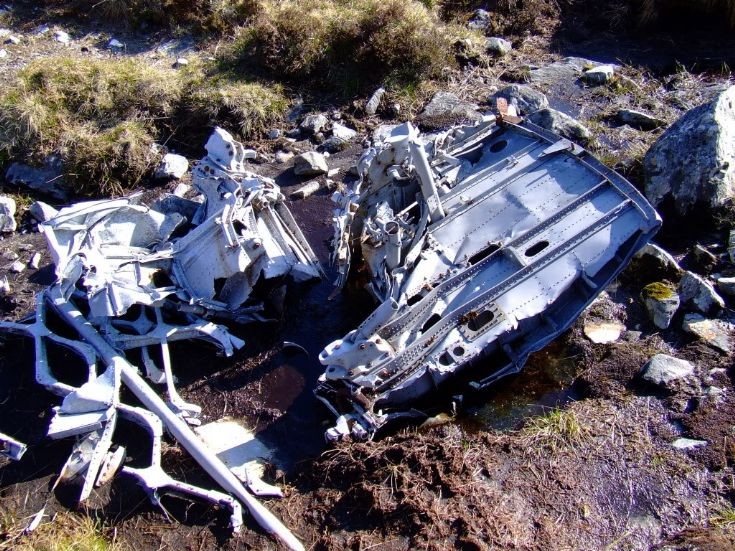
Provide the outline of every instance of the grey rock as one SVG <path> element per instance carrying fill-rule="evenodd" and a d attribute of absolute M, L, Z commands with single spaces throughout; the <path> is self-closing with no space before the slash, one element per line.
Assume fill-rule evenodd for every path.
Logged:
<path fill-rule="evenodd" d="M 672 387 L 672 383 L 694 376 L 694 365 L 687 361 L 664 354 L 655 354 L 643 367 L 641 373 L 644 380 L 655 385 L 668 389 Z"/>
<path fill-rule="evenodd" d="M 671 445 L 676 449 L 686 451 L 694 450 L 695 449 L 706 446 L 709 442 L 702 440 L 697 440 L 685 438 L 679 438 L 674 440 Z"/>
<path fill-rule="evenodd" d="M 178 58 L 177 58 L 173 65 L 174 68 L 180 68 L 188 65 L 190 63 L 189 62 L 186 58 L 180 57 Z"/>
<path fill-rule="evenodd" d="M 592 136 L 590 131 L 577 120 L 559 111 L 549 108 L 544 108 L 529 116 L 530 121 L 546 129 L 561 135 L 571 140 L 584 144 L 588 142 Z"/>
<path fill-rule="evenodd" d="M 336 136 L 332 136 L 324 141 L 321 145 L 321 149 L 331 154 L 341 151 L 347 147 L 348 141 Z"/>
<path fill-rule="evenodd" d="M 26 265 L 18 260 L 17 260 L 12 263 L 8 269 L 11 273 L 20 273 L 24 271 L 26 267 Z"/>
<path fill-rule="evenodd" d="M 383 142 L 391 136 L 393 132 L 399 125 L 380 125 L 373 131 L 372 138 L 373 143 L 377 144 Z"/>
<path fill-rule="evenodd" d="M 108 48 L 115 50 L 121 50 L 125 48 L 125 44 L 114 38 L 113 38 L 107 44 Z"/>
<path fill-rule="evenodd" d="M 719 207 L 729 199 L 735 198 L 735 85 L 721 94 L 713 101 L 690 110 L 664 132 L 648 151 L 644 159 L 645 181 L 645 195 L 656 207 L 668 198 L 673 199 L 672 204 L 680 215 L 689 214 L 697 204 L 712 209 Z"/>
<path fill-rule="evenodd" d="M 329 171 L 325 157 L 321 154 L 315 151 L 311 151 L 297 155 L 294 159 L 294 173 L 299 176 L 317 176 L 322 174 L 326 174 Z"/>
<path fill-rule="evenodd" d="M 42 168 L 33 167 L 20 163 L 12 163 L 6 172 L 6 180 L 13 185 L 24 186 L 47 195 L 58 200 L 64 201 L 68 199 L 70 193 L 63 179 L 61 163 L 59 159 L 50 157 Z"/>
<path fill-rule="evenodd" d="M 616 117 L 619 122 L 641 130 L 652 130 L 664 125 L 664 121 L 653 116 L 639 111 L 628 109 L 621 109 L 617 112 Z"/>
<path fill-rule="evenodd" d="M 0 254 L 3 260 L 10 261 L 18 260 L 19 256 L 15 251 L 10 250 L 3 250 Z"/>
<path fill-rule="evenodd" d="M 34 201 L 29 208 L 29 213 L 37 222 L 41 223 L 46 222 L 54 217 L 58 214 L 58 210 L 44 202 L 40 201 Z"/>
<path fill-rule="evenodd" d="M 367 102 L 365 107 L 365 111 L 367 115 L 375 115 L 380 105 L 382 98 L 386 91 L 382 86 L 374 92 Z"/>
<path fill-rule="evenodd" d="M 8 295 L 10 292 L 10 287 L 9 282 L 7 278 L 7 276 L 3 276 L 0 280 L 0 297 Z"/>
<path fill-rule="evenodd" d="M 16 207 L 16 203 L 14 199 L 8 196 L 4 196 L 0 195 L 0 233 L 12 233 L 18 228 L 15 220 Z"/>
<path fill-rule="evenodd" d="M 666 274 L 675 275 L 681 274 L 683 270 L 673 256 L 664 249 L 657 245 L 649 242 L 635 254 L 634 258 L 648 260 L 655 263 L 657 268 Z"/>
<path fill-rule="evenodd" d="M 71 42 L 71 38 L 69 34 L 66 32 L 62 30 L 58 30 L 54 32 L 54 40 L 63 44 L 68 44 Z"/>
<path fill-rule="evenodd" d="M 5 39 L 4 43 L 7 45 L 16 45 L 20 43 L 21 42 L 20 38 L 14 35 L 10 35 Z"/>
<path fill-rule="evenodd" d="M 724 294 L 731 296 L 735 296 L 735 277 L 719 277 L 716 281 L 718 289 Z"/>
<path fill-rule="evenodd" d="M 35 270 L 39 268 L 41 259 L 41 253 L 37 252 L 32 255 L 32 256 L 28 263 L 28 267 Z"/>
<path fill-rule="evenodd" d="M 504 56 L 508 54 L 512 49 L 512 43 L 504 38 L 498 37 L 491 37 L 486 40 L 485 45 L 486 52 L 496 55 L 500 56 Z"/>
<path fill-rule="evenodd" d="M 287 121 L 294 123 L 300 118 L 302 113 L 304 109 L 303 100 L 302 98 L 296 98 L 294 101 L 292 106 L 286 116 Z"/>
<path fill-rule="evenodd" d="M 295 139 L 299 139 L 301 136 L 301 129 L 297 127 L 289 130 L 285 132 L 285 136 L 288 138 Z"/>
<path fill-rule="evenodd" d="M 733 331 L 735 331 L 735 325 L 727 320 L 717 319 L 708 319 L 698 314 L 686 314 L 683 321 L 683 330 L 694 335 L 711 346 L 720 350 L 728 354 L 732 351 L 732 343 Z"/>
<path fill-rule="evenodd" d="M 468 27 L 477 30 L 483 30 L 488 24 L 490 20 L 490 13 L 483 9 L 476 9 L 472 17 L 468 23 Z"/>
<path fill-rule="evenodd" d="M 731 229 L 729 233 L 727 249 L 728 257 L 731 263 L 735 264 L 735 229 Z"/>
<path fill-rule="evenodd" d="M 543 67 L 532 68 L 529 75 L 530 81 L 548 87 L 552 87 L 558 84 L 562 84 L 566 85 L 580 78 L 585 68 L 589 66 L 593 66 L 596 64 L 588 59 L 573 57 L 569 57 L 562 60 L 550 64 Z"/>
<path fill-rule="evenodd" d="M 354 130 L 344 125 L 334 122 L 332 128 L 332 136 L 341 139 L 345 141 L 349 141 L 355 138 L 358 133 Z"/>
<path fill-rule="evenodd" d="M 4 49 L 0 49 L 0 58 L 5 58 L 8 56 L 8 52 Z"/>
<path fill-rule="evenodd" d="M 292 198 L 298 198 L 302 199 L 310 196 L 317 192 L 324 187 L 322 182 L 318 179 L 315 179 L 309 182 L 308 182 L 290 194 Z"/>
<path fill-rule="evenodd" d="M 328 123 L 328 119 L 324 114 L 318 113 L 313 113 L 304 117 L 304 118 L 300 124 L 300 128 L 305 135 L 312 136 L 322 131 Z"/>
<path fill-rule="evenodd" d="M 284 164 L 291 160 L 294 156 L 293 152 L 288 152 L 280 150 L 275 153 L 274 159 L 275 158 L 276 163 L 280 164 Z"/>
<path fill-rule="evenodd" d="M 278 139 L 281 135 L 281 130 L 277 129 L 271 129 L 268 134 L 268 138 L 273 140 Z"/>
<path fill-rule="evenodd" d="M 155 177 L 159 179 L 180 179 L 185 175 L 189 167 L 188 160 L 184 156 L 167 152 L 163 157 L 159 165 L 155 171 Z"/>
<path fill-rule="evenodd" d="M 697 243 L 692 250 L 691 253 L 698 266 L 703 268 L 706 270 L 710 270 L 715 267 L 718 261 L 717 257 L 705 247 Z"/>
<path fill-rule="evenodd" d="M 172 194 L 178 197 L 185 197 L 191 190 L 193 186 L 183 183 L 178 183 L 174 189 Z"/>
<path fill-rule="evenodd" d="M 681 301 L 683 305 L 693 308 L 697 311 L 706 314 L 714 313 L 724 307 L 724 300 L 717 293 L 712 285 L 701 277 L 696 274 L 687 271 L 680 280 L 678 290 Z"/>
<path fill-rule="evenodd" d="M 602 64 L 594 67 L 584 72 L 581 77 L 586 83 L 596 85 L 603 84 L 611 80 L 614 76 L 615 71 L 613 65 L 609 64 Z"/>
<path fill-rule="evenodd" d="M 661 296 L 661 293 L 648 293 L 649 286 L 645 286 L 641 294 L 644 304 L 649 317 L 656 327 L 660 329 L 667 329 L 670 325 L 672 319 L 680 305 L 680 297 L 672 288 L 670 296 Z M 662 286 L 668 288 L 665 284 L 659 283 L 659 288 Z"/>
<path fill-rule="evenodd" d="M 493 94 L 492 98 L 496 104 L 498 97 L 505 98 L 508 102 L 515 105 L 521 114 L 527 115 L 548 107 L 550 106 L 546 95 L 538 91 L 527 85 L 514 84 L 504 88 Z"/>
<path fill-rule="evenodd" d="M 433 127 L 439 127 L 463 121 L 473 121 L 482 120 L 482 116 L 477 110 L 477 106 L 471 103 L 462 100 L 453 93 L 441 91 L 435 94 L 419 115 L 418 120 L 426 126 Z"/>

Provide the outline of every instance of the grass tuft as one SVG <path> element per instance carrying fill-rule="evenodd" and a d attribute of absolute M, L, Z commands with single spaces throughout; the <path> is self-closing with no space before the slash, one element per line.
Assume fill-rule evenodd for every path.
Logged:
<path fill-rule="evenodd" d="M 563 449 L 576 448 L 589 438 L 589 433 L 580 423 L 574 411 L 568 410 L 554 409 L 545 415 L 531 418 L 527 421 L 520 434 L 524 447 L 531 448 L 545 448 L 555 452 Z"/>

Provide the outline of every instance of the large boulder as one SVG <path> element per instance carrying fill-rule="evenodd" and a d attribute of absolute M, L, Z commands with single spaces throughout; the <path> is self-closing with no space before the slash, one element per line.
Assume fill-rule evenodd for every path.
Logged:
<path fill-rule="evenodd" d="M 735 196 L 735 85 L 724 91 L 713 101 L 695 108 L 686 113 L 657 140 L 645 156 L 644 167 L 646 175 L 645 193 L 648 198 L 656 207 L 669 198 L 679 214 L 687 214 L 697 205 L 713 209 Z"/>
<path fill-rule="evenodd" d="M 439 91 L 435 94 L 431 100 L 424 108 L 418 117 L 419 122 L 424 126 L 430 128 L 438 128 L 461 122 L 482 120 L 482 116 L 477 110 L 477 106 L 471 103 L 462 100 L 454 94 L 450 92 Z"/>

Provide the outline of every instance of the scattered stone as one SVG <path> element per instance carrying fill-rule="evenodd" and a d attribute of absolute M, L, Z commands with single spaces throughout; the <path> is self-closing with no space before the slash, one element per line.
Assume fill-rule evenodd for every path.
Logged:
<path fill-rule="evenodd" d="M 298 126 L 285 132 L 285 136 L 288 138 L 295 139 L 299 139 L 301 136 L 301 130 Z"/>
<path fill-rule="evenodd" d="M 125 48 L 125 44 L 114 38 L 113 38 L 108 42 L 107 46 L 112 49 L 115 50 L 120 50 Z"/>
<path fill-rule="evenodd" d="M 189 185 L 184 183 L 178 183 L 174 189 L 172 194 L 178 197 L 185 197 L 189 192 L 193 188 Z"/>
<path fill-rule="evenodd" d="M 602 344 L 616 342 L 620 337 L 625 328 L 623 324 L 616 322 L 605 322 L 591 321 L 585 323 L 583 329 L 584 333 L 593 343 Z"/>
<path fill-rule="evenodd" d="M 492 37 L 487 39 L 485 43 L 485 47 L 486 51 L 492 54 L 499 56 L 504 56 L 508 54 L 512 49 L 512 43 L 504 38 L 498 37 Z"/>
<path fill-rule="evenodd" d="M 16 260 L 10 265 L 9 270 L 12 273 L 20 273 L 24 271 L 26 267 L 26 265 L 18 260 Z"/>
<path fill-rule="evenodd" d="M 281 135 L 282 133 L 280 129 L 271 129 L 268 134 L 268 138 L 272 140 L 278 139 Z"/>
<path fill-rule="evenodd" d="M 180 68 L 188 65 L 190 63 L 189 62 L 186 58 L 180 57 L 181 58 L 177 58 L 173 65 L 173 68 Z"/>
<path fill-rule="evenodd" d="M 735 264 L 735 229 L 731 229 L 729 233 L 727 251 L 728 251 L 728 255 L 730 262 Z"/>
<path fill-rule="evenodd" d="M 651 267 L 656 269 L 657 272 L 661 272 L 664 277 L 679 277 L 683 272 L 683 270 L 671 254 L 659 246 L 653 243 L 648 243 L 636 253 L 634 257 L 635 261 L 641 261 L 647 265 L 639 267 L 634 265 L 633 267 L 642 270 L 643 273 L 650 273 L 649 264 L 653 265 Z"/>
<path fill-rule="evenodd" d="M 342 113 L 338 110 L 334 110 L 330 115 L 330 117 L 333 121 L 337 121 L 342 120 Z"/>
<path fill-rule="evenodd" d="M 291 160 L 294 156 L 293 152 L 288 152 L 280 150 L 275 153 L 275 159 L 276 163 L 280 164 L 284 164 Z"/>
<path fill-rule="evenodd" d="M 719 277 L 716 281 L 718 289 L 723 293 L 729 296 L 735 296 L 735 277 Z"/>
<path fill-rule="evenodd" d="M 702 440 L 697 440 L 685 438 L 679 438 L 674 440 L 671 445 L 676 449 L 686 451 L 697 449 L 697 448 L 706 446 L 709 442 Z"/>
<path fill-rule="evenodd" d="M 5 58 L 8 56 L 8 52 L 4 49 L 0 49 L 0 58 Z"/>
<path fill-rule="evenodd" d="M 613 65 L 609 64 L 602 65 L 599 65 L 588 70 L 583 73 L 582 78 L 586 83 L 596 85 L 604 84 L 612 79 L 615 71 Z"/>
<path fill-rule="evenodd" d="M 291 108 L 287 114 L 286 118 L 288 122 L 294 123 L 300 118 L 304 108 L 303 99 L 299 97 L 295 99 Z"/>
<path fill-rule="evenodd" d="M 706 271 L 711 271 L 715 267 L 718 262 L 718 258 L 705 247 L 697 243 L 692 250 L 692 255 L 697 265 Z"/>
<path fill-rule="evenodd" d="M 58 30 L 54 32 L 54 40 L 63 44 L 68 44 L 71 42 L 71 38 L 69 34 L 66 32 L 62 30 Z"/>
<path fill-rule="evenodd" d="M 69 196 L 69 191 L 64 182 L 63 178 L 62 165 L 61 160 L 56 157 L 50 156 L 46 161 L 43 167 L 33 167 L 20 163 L 12 163 L 6 172 L 5 178 L 10 183 L 16 185 L 22 185 L 45 194 L 55 199 L 63 201 L 67 200 Z"/>
<path fill-rule="evenodd" d="M 294 173 L 299 176 L 316 176 L 327 173 L 329 169 L 328 168 L 325 157 L 321 154 L 315 151 L 311 151 L 297 155 L 294 159 Z"/>
<path fill-rule="evenodd" d="M 533 113 L 550 106 L 546 95 L 538 91 L 527 85 L 513 84 L 502 89 L 494 94 L 491 98 L 496 103 L 498 97 L 505 98 L 509 104 L 514 104 L 520 113 L 526 115 Z"/>
<path fill-rule="evenodd" d="M 392 104 L 391 104 L 388 109 L 388 114 L 393 118 L 398 118 L 401 112 L 401 104 L 397 102 L 396 102 Z"/>
<path fill-rule="evenodd" d="M 567 86 L 578 79 L 582 74 L 585 68 L 597 64 L 587 59 L 575 57 L 569 57 L 564 59 L 542 67 L 531 68 L 528 76 L 530 81 L 541 85 L 550 88 L 560 84 Z"/>
<path fill-rule="evenodd" d="M 12 34 L 12 33 L 11 29 L 2 27 L 4 28 L 0 28 L 0 38 L 3 38 L 8 36 Z"/>
<path fill-rule="evenodd" d="M 321 148 L 325 151 L 331 154 L 341 151 L 347 147 L 348 141 L 338 137 L 332 136 L 321 143 Z"/>
<path fill-rule="evenodd" d="M 44 202 L 40 201 L 34 201 L 29 208 L 29 213 L 37 222 L 41 223 L 46 222 L 54 217 L 58 214 L 58 210 Z"/>
<path fill-rule="evenodd" d="M 7 276 L 3 276 L 0 280 L 0 297 L 10 294 L 10 287 L 9 282 L 7 278 Z"/>
<path fill-rule="evenodd" d="M 17 45 L 21 42 L 20 38 L 14 35 L 10 35 L 5 39 L 4 44 L 9 45 Z"/>
<path fill-rule="evenodd" d="M 3 259 L 4 260 L 9 261 L 13 261 L 18 260 L 19 256 L 15 251 L 9 250 L 5 250 L 0 253 Z"/>
<path fill-rule="evenodd" d="M 652 130 L 664 125 L 664 121 L 653 116 L 642 112 L 628 109 L 620 109 L 616 115 L 617 120 L 622 124 L 626 124 L 634 128 L 642 130 Z"/>
<path fill-rule="evenodd" d="M 167 152 L 163 157 L 159 165 L 155 171 L 155 177 L 159 179 L 178 179 L 182 178 L 189 168 L 188 160 L 184 156 Z"/>
<path fill-rule="evenodd" d="M 39 268 L 41 259 L 42 258 L 41 253 L 37 252 L 32 255 L 32 256 L 28 264 L 29 268 L 36 270 Z"/>
<path fill-rule="evenodd" d="M 291 194 L 291 198 L 298 198 L 302 199 L 310 196 L 322 189 L 323 185 L 321 181 L 316 179 L 307 183 L 296 190 Z"/>
<path fill-rule="evenodd" d="M 549 108 L 544 108 L 529 116 L 530 121 L 546 129 L 561 135 L 573 141 L 579 142 L 584 144 L 588 142 L 592 136 L 590 131 L 583 125 L 575 119 L 559 111 Z"/>
<path fill-rule="evenodd" d="M 649 317 L 656 327 L 660 329 L 667 329 L 670 325 L 672 319 L 680 304 L 680 298 L 673 287 L 663 282 L 654 282 L 644 287 L 641 293 L 641 297 L 648 313 Z"/>
<path fill-rule="evenodd" d="M 709 319 L 705 318 L 699 314 L 688 314 L 684 316 L 683 327 L 684 331 L 694 335 L 708 344 L 728 354 L 732 351 L 732 335 L 735 328 L 735 324 L 725 320 L 717 319 Z"/>
<path fill-rule="evenodd" d="M 488 24 L 490 20 L 490 16 L 489 12 L 483 9 L 476 9 L 472 17 L 468 23 L 468 27 L 477 30 L 483 30 Z"/>
<path fill-rule="evenodd" d="M 715 312 L 724 307 L 724 300 L 717 294 L 712 285 L 701 277 L 691 272 L 686 271 L 679 283 L 678 291 L 682 304 L 687 305 L 704 314 L 710 314 Z"/>
<path fill-rule="evenodd" d="M 15 219 L 16 207 L 16 203 L 14 199 L 8 196 L 4 196 L 0 195 L 0 233 L 11 233 L 17 230 L 17 225 Z"/>
<path fill-rule="evenodd" d="M 300 130 L 307 135 L 312 136 L 320 132 L 325 128 L 329 121 L 325 115 L 320 113 L 306 115 L 300 125 Z"/>
<path fill-rule="evenodd" d="M 640 340 L 642 336 L 642 332 L 640 331 L 625 331 L 622 337 L 627 342 L 635 343 L 636 342 L 640 341 Z"/>
<path fill-rule="evenodd" d="M 694 375 L 694 365 L 687 361 L 664 354 L 656 354 L 642 367 L 642 378 L 648 382 L 664 388 L 670 388 L 673 382 L 685 379 Z"/>
<path fill-rule="evenodd" d="M 315 134 L 314 134 L 312 138 L 313 141 L 317 144 L 321 144 L 326 140 L 325 136 L 323 132 L 319 132 Z"/>
<path fill-rule="evenodd" d="M 711 102 L 692 109 L 665 131 L 649 150 L 644 159 L 645 181 L 645 195 L 657 207 L 666 198 L 673 199 L 672 203 L 678 213 L 684 215 L 692 211 L 696 204 L 710 209 L 714 209 L 725 204 L 728 199 L 735 198 L 735 86 L 731 86 Z"/>
<path fill-rule="evenodd" d="M 365 113 L 370 116 L 375 115 L 380 105 L 382 98 L 386 91 L 382 86 L 374 92 L 367 102 L 365 108 Z"/>
<path fill-rule="evenodd" d="M 332 127 L 332 136 L 347 141 L 354 139 L 357 134 L 356 131 L 344 125 L 338 123 L 334 123 Z"/>
<path fill-rule="evenodd" d="M 327 174 L 328 177 L 331 178 L 335 176 L 339 173 L 340 169 L 336 168 L 332 168 L 334 169 L 330 169 Z M 331 180 L 328 180 L 328 185 L 330 181 Z"/>
<path fill-rule="evenodd" d="M 418 116 L 419 121 L 425 126 L 434 127 L 436 128 L 463 121 L 473 121 L 482 120 L 482 116 L 477 110 L 477 106 L 461 99 L 453 93 L 441 91 L 436 93 Z"/>
<path fill-rule="evenodd" d="M 373 143 L 379 143 L 384 141 L 390 137 L 394 130 L 400 125 L 380 125 L 373 131 L 372 138 Z"/>

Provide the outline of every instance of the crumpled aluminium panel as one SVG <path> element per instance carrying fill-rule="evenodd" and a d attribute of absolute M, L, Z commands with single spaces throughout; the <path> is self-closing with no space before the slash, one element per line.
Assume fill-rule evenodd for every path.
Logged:
<path fill-rule="evenodd" d="M 503 376 L 519 371 L 530 353 L 543 347 L 567 328 L 661 226 L 659 216 L 631 184 L 571 142 L 529 124 L 518 125 L 489 116 L 482 122 L 423 139 L 409 123 L 399 126 L 365 153 L 358 164 L 361 178 L 352 189 L 336 194 L 334 259 L 339 268 L 338 286 L 345 283 L 353 257 L 359 257 L 370 273 L 369 289 L 381 305 L 355 330 L 328 345 L 319 356 L 326 369 L 315 392 L 338 417 L 336 426 L 326 433 L 331 440 L 347 436 L 366 438 L 393 418 L 414 414 L 409 405 L 484 356 L 482 374 L 470 384 L 481 389 Z"/>

